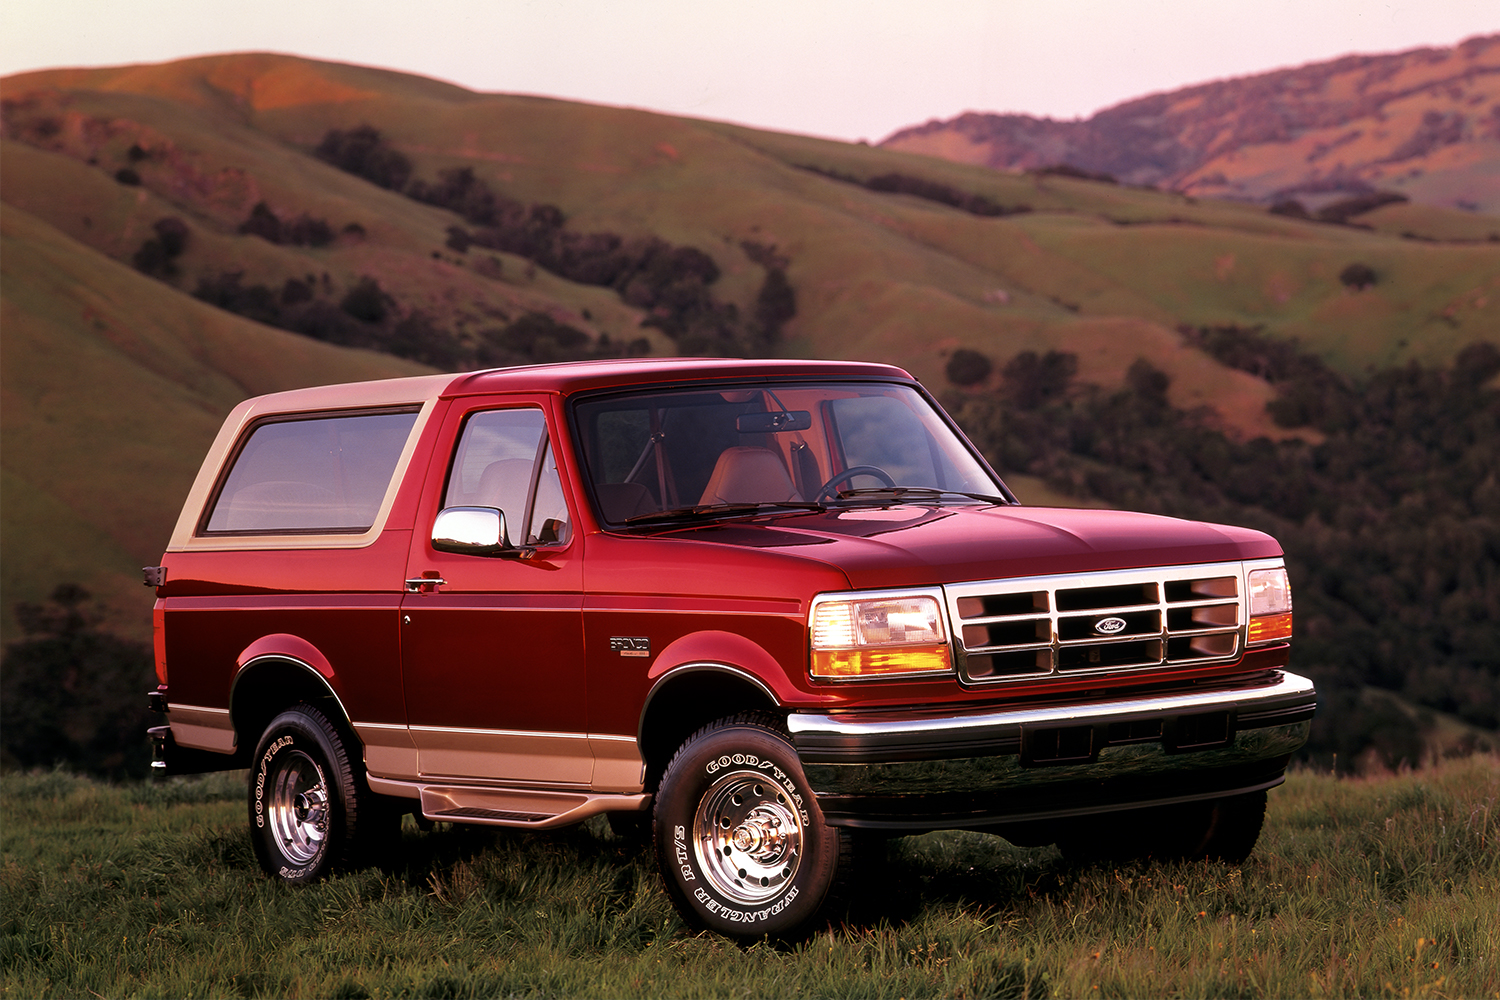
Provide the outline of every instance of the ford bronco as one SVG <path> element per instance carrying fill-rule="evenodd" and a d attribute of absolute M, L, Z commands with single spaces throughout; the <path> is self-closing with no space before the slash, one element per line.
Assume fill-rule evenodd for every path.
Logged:
<path fill-rule="evenodd" d="M 409 811 L 426 820 L 545 830 L 601 814 L 650 834 L 668 895 L 690 924 L 736 936 L 784 935 L 805 927 L 849 883 L 859 841 L 947 828 L 977 829 L 1078 857 L 1244 858 L 1258 839 L 1267 796 L 1306 737 L 1316 701 L 1311 682 L 1286 670 L 1293 619 L 1281 548 L 1259 531 L 1126 512 L 1023 507 L 918 382 L 893 366 L 842 362 L 651 359 L 528 367 L 303 389 L 246 400 L 230 414 L 200 469 L 159 567 L 150 567 L 158 686 L 150 698 L 169 723 L 152 731 L 161 774 L 248 767 L 248 822 L 257 857 L 270 877 L 297 884 L 379 854 Z"/>

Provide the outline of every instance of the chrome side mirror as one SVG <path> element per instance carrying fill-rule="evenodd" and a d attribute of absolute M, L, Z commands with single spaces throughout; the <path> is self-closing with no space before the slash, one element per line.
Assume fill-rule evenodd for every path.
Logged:
<path fill-rule="evenodd" d="M 441 510 L 434 523 L 431 541 L 433 548 L 440 551 L 473 555 L 493 556 L 515 551 L 507 539 L 504 512 L 494 507 L 452 507 Z"/>

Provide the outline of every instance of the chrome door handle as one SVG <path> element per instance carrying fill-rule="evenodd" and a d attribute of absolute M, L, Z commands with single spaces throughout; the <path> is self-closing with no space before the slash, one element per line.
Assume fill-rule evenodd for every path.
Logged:
<path fill-rule="evenodd" d="M 446 585 L 446 580 L 440 577 L 420 577 L 405 580 L 405 587 L 408 592 L 417 593 L 422 592 L 424 588 L 429 587 L 436 588 L 440 586 Z"/>

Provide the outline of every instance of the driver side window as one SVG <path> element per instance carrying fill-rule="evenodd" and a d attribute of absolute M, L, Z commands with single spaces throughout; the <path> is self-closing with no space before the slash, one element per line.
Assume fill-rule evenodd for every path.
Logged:
<path fill-rule="evenodd" d="M 542 411 L 535 408 L 480 411 L 469 416 L 458 444 L 444 498 L 444 507 L 472 506 L 495 507 L 504 512 L 507 535 L 512 545 L 560 545 L 569 539 L 570 519 Z"/>

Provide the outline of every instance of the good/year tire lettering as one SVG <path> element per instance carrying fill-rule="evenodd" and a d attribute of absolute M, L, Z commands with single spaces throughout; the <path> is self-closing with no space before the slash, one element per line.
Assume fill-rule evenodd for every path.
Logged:
<path fill-rule="evenodd" d="M 264 872 L 289 883 L 320 879 L 350 859 L 359 810 L 373 806 L 369 801 L 361 803 L 355 768 L 341 734 L 318 709 L 304 703 L 286 710 L 269 723 L 255 755 L 255 768 L 249 799 L 252 844 Z"/>
<path fill-rule="evenodd" d="M 655 797 L 658 860 L 669 895 L 682 917 L 696 927 L 738 934 L 793 934 L 808 925 L 833 890 L 844 834 L 824 823 L 791 745 L 776 717 L 749 713 L 712 723 L 687 740 L 668 764 Z"/>

